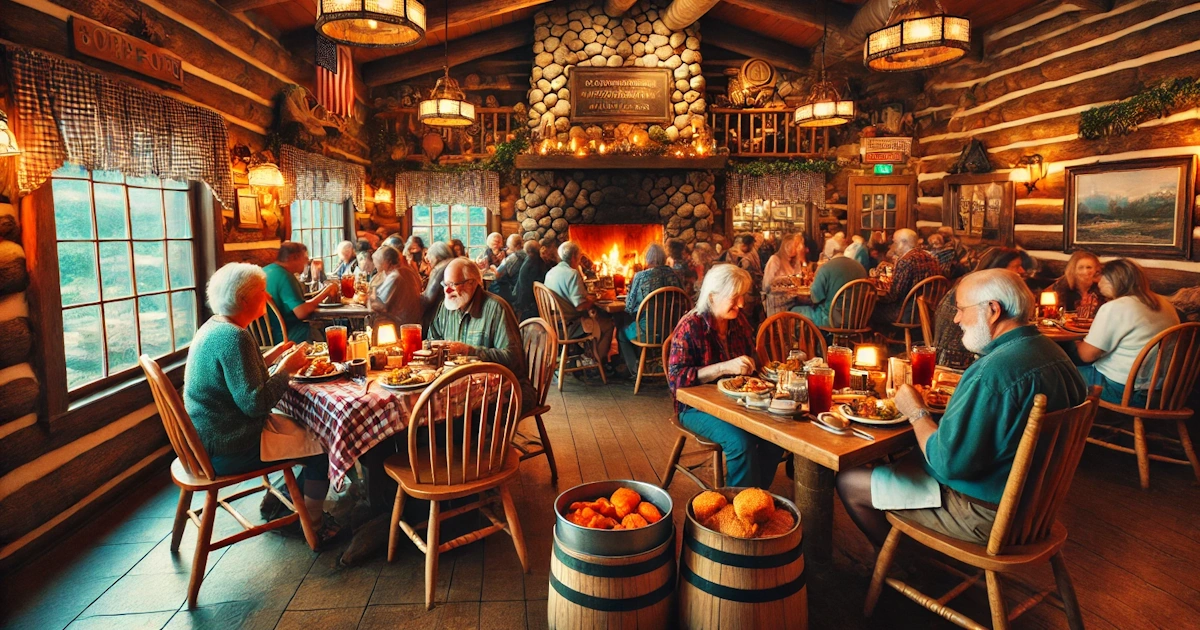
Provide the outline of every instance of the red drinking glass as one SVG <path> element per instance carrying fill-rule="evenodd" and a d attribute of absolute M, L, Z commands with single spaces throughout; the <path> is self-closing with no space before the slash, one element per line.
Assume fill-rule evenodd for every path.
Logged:
<path fill-rule="evenodd" d="M 614 290 L 618 295 L 622 294 L 625 288 L 625 277 L 620 274 L 615 274 L 613 277 L 613 286 Z"/>
<path fill-rule="evenodd" d="M 330 326 L 325 328 L 325 333 L 329 356 L 329 361 L 333 363 L 341 363 L 346 361 L 347 343 L 347 330 L 345 326 Z"/>
<path fill-rule="evenodd" d="M 913 346 L 911 360 L 912 368 L 912 379 L 913 385 L 918 385 L 927 387 L 931 385 L 933 378 L 936 362 L 936 348 L 929 346 Z"/>
<path fill-rule="evenodd" d="M 809 404 L 809 411 L 812 415 L 827 412 L 832 408 L 832 397 L 834 381 L 834 370 L 830 368 L 818 367 L 809 369 L 807 377 Z"/>
<path fill-rule="evenodd" d="M 413 353 L 422 348 L 422 328 L 420 324 L 405 324 L 400 327 L 400 342 L 404 352 L 404 358 L 406 366 L 412 359 Z"/>
<path fill-rule="evenodd" d="M 341 277 L 341 286 L 342 296 L 347 299 L 353 298 L 355 294 L 355 289 L 354 276 L 351 274 L 346 274 Z"/>
<path fill-rule="evenodd" d="M 834 370 L 834 377 L 833 388 L 838 390 L 850 386 L 850 371 L 853 360 L 853 352 L 850 348 L 838 346 L 833 346 L 827 349 L 827 361 L 830 368 Z"/>

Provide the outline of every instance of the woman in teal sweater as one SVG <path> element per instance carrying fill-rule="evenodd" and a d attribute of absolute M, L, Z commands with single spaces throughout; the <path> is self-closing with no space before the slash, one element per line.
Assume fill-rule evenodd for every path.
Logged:
<path fill-rule="evenodd" d="M 270 412 L 288 388 L 288 379 L 306 365 L 306 344 L 295 345 L 289 341 L 278 345 L 265 355 L 260 354 L 258 343 L 247 329 L 248 324 L 264 315 L 267 301 L 266 275 L 257 265 L 233 262 L 217 270 L 207 286 L 207 297 L 214 316 L 199 328 L 190 346 L 185 374 L 184 404 L 218 476 L 240 474 L 264 467 L 269 460 L 298 459 L 305 465 L 300 478 L 306 508 L 323 543 L 337 534 L 335 527 L 322 525 L 323 503 L 329 487 L 327 458 L 315 437 L 288 418 Z M 273 375 L 267 365 L 279 361 Z"/>

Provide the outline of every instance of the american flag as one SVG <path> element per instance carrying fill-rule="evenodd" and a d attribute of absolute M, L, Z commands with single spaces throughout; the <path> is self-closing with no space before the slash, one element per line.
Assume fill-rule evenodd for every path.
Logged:
<path fill-rule="evenodd" d="M 353 63 L 349 47 L 337 45 L 332 41 L 318 35 L 317 48 L 317 61 L 316 100 L 331 113 L 343 116 L 350 116 L 353 110 L 354 98 Z"/>

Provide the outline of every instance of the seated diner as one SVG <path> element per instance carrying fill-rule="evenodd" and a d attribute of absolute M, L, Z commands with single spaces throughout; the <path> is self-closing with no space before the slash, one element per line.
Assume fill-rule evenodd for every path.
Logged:
<path fill-rule="evenodd" d="M 637 374 L 640 357 L 640 349 L 631 342 L 638 337 L 637 330 L 639 326 L 645 331 L 650 314 L 643 315 L 641 322 L 636 319 L 639 307 L 649 294 L 656 290 L 667 287 L 683 288 L 683 283 L 674 270 L 666 264 L 666 252 L 661 245 L 655 243 L 648 246 L 644 254 L 645 268 L 634 275 L 630 283 L 625 304 L 625 313 L 630 321 L 616 331 L 618 346 L 621 356 L 630 374 Z"/>
<path fill-rule="evenodd" d="M 1059 307 L 1081 318 L 1094 318 L 1098 308 L 1106 301 L 1099 288 L 1099 282 L 1102 265 L 1097 256 L 1085 250 L 1076 250 L 1068 259 L 1063 275 L 1056 279 L 1048 290 L 1055 292 Z"/>
<path fill-rule="evenodd" d="M 544 284 L 558 299 L 561 305 L 571 338 L 577 338 L 589 335 L 596 337 L 601 358 L 607 360 L 610 353 L 615 326 L 613 318 L 594 309 L 595 300 L 586 289 L 580 267 L 584 255 L 578 245 L 572 241 L 565 241 L 558 248 L 559 263 L 547 271 Z M 606 365 L 605 370 L 612 371 L 610 367 Z"/>
<path fill-rule="evenodd" d="M 963 330 L 955 321 L 958 314 L 956 283 L 946 294 L 931 315 L 935 317 L 933 332 L 934 336 L 931 345 L 937 348 L 937 364 L 957 369 L 964 369 L 975 360 L 975 354 L 967 349 L 963 344 Z M 1015 248 L 991 247 L 979 258 L 974 271 L 980 271 L 986 269 L 1006 269 L 1024 277 L 1026 272 L 1025 262 L 1029 255 Z"/>
<path fill-rule="evenodd" d="M 804 316 L 819 326 L 827 326 L 831 320 L 832 301 L 842 287 L 855 280 L 867 278 L 867 271 L 854 259 L 843 254 L 846 246 L 844 239 L 830 239 L 832 257 L 819 267 L 813 279 L 810 296 L 811 304 L 801 304 L 790 309 Z"/>
<path fill-rule="evenodd" d="M 303 286 L 296 276 L 309 265 L 308 249 L 304 244 L 288 241 L 281 244 L 275 262 L 264 267 L 267 293 L 281 312 L 288 339 L 298 343 L 308 341 L 310 337 L 310 328 L 307 320 L 325 299 L 340 295 L 341 288 L 336 284 L 328 284 L 322 287 L 311 297 L 306 299 Z M 282 338 L 282 332 L 274 317 L 269 317 L 275 338 Z"/>

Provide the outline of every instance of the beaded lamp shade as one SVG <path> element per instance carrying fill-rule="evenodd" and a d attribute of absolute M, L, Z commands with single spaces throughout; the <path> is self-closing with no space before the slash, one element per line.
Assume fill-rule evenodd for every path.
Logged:
<path fill-rule="evenodd" d="M 269 162 L 265 162 L 249 167 L 247 175 L 249 185 L 257 187 L 282 187 L 285 183 L 282 173 L 277 165 Z"/>
<path fill-rule="evenodd" d="M 803 127 L 824 127 L 844 124 L 854 119 L 856 111 L 854 100 L 842 99 L 838 91 L 831 82 L 822 80 L 815 83 L 804 103 L 795 110 L 794 115 L 795 125 Z"/>
<path fill-rule="evenodd" d="M 456 80 L 447 74 L 438 80 L 429 99 L 421 101 L 419 105 L 419 120 L 427 125 L 452 127 L 459 126 L 468 126 L 475 123 L 475 109 L 473 104 L 467 101 L 464 93 Z"/>
<path fill-rule="evenodd" d="M 364 47 L 404 47 L 416 44 L 424 38 L 426 26 L 426 9 L 419 0 L 317 0 L 316 29 L 324 36 L 343 44 Z"/>
<path fill-rule="evenodd" d="M 873 70 L 889 72 L 921 70 L 949 64 L 962 57 L 970 47 L 970 21 L 966 18 L 946 15 L 938 0 L 905 0 L 895 7 L 885 27 L 870 34 L 864 44 L 864 63 Z"/>

